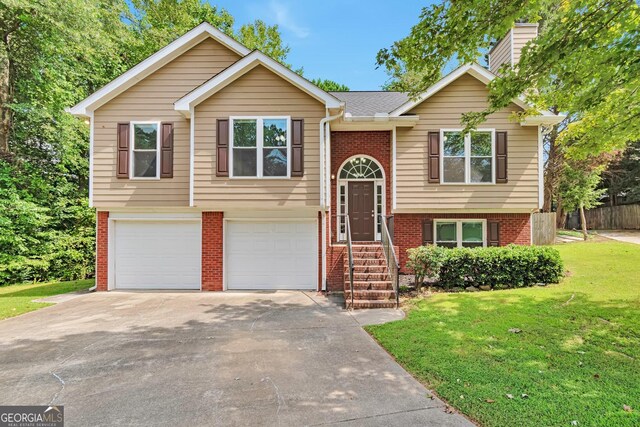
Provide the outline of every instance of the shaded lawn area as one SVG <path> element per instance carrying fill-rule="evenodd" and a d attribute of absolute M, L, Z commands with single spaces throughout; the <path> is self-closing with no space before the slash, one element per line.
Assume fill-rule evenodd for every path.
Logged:
<path fill-rule="evenodd" d="M 52 305 L 51 303 L 43 303 L 33 302 L 33 300 L 89 288 L 94 285 L 94 279 L 81 280 L 52 283 L 24 284 L 4 286 L 0 288 L 0 320 L 18 315 Z"/>
<path fill-rule="evenodd" d="M 477 293 L 441 294 L 414 302 L 405 320 L 366 328 L 412 374 L 466 415 L 486 426 L 571 426 L 575 420 L 578 426 L 640 426 L 640 245 L 606 241 L 557 245 L 570 275 L 561 284 L 544 287 Z M 520 328 L 522 333 L 509 332 L 509 328 Z M 631 406 L 632 412 L 625 411 L 624 405 Z"/>

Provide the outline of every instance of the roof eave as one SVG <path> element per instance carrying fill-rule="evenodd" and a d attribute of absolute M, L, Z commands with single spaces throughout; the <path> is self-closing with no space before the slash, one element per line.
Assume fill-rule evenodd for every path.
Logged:
<path fill-rule="evenodd" d="M 77 104 L 67 109 L 69 113 L 78 116 L 86 117 L 89 113 L 124 91 L 149 75 L 185 51 L 209 37 L 213 38 L 241 56 L 246 55 L 251 51 L 241 44 L 208 23 L 204 22 L 147 58 Z"/>
<path fill-rule="evenodd" d="M 261 52 L 256 50 L 238 61 L 174 103 L 174 109 L 189 118 L 190 111 L 196 106 L 252 69 L 259 65 L 264 66 L 280 76 L 295 86 L 304 91 L 319 101 L 324 103 L 326 108 L 333 109 L 340 109 L 344 108 L 344 103 L 329 93 L 324 91 L 278 62 Z"/>

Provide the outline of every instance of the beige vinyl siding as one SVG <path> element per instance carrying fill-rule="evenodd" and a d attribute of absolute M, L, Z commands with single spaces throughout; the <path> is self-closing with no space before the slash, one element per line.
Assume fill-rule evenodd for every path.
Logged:
<path fill-rule="evenodd" d="M 196 107 L 195 112 L 195 151 L 194 202 L 197 207 L 234 208 L 294 208 L 319 206 L 320 153 L 319 146 L 319 121 L 326 116 L 324 105 L 263 66 L 259 65 Z M 216 177 L 216 119 L 231 116 L 287 116 L 304 119 L 304 176 L 286 179 L 257 179 Z"/>
<path fill-rule="evenodd" d="M 511 64 L 511 32 L 509 32 L 504 38 L 499 41 L 495 47 L 491 50 L 490 54 L 490 71 L 496 74 L 501 66 L 505 63 Z"/>
<path fill-rule="evenodd" d="M 470 209 L 536 209 L 538 204 L 538 171 L 537 164 L 538 150 L 537 127 L 524 127 L 508 119 L 512 111 L 518 111 L 519 107 L 512 105 L 504 111 L 492 115 L 479 128 L 494 128 L 498 131 L 508 131 L 508 184 L 470 185 L 428 184 L 427 161 L 428 157 L 427 136 L 428 132 L 447 128 L 461 128 L 460 121 L 462 113 L 473 111 L 481 111 L 487 104 L 488 91 L 485 85 L 470 75 L 464 75 L 435 95 L 416 107 L 410 114 L 417 114 L 420 118 L 419 123 L 413 128 L 397 128 L 397 210 Z"/>
<path fill-rule="evenodd" d="M 538 27 L 534 24 L 529 24 L 525 25 L 517 25 L 513 29 L 513 60 L 516 65 L 518 63 L 521 55 L 521 51 L 525 44 L 529 41 L 533 39 L 537 36 Z"/>
<path fill-rule="evenodd" d="M 194 47 L 130 88 L 95 111 L 94 146 L 94 171 L 93 192 L 94 206 L 98 208 L 117 207 L 160 206 L 172 207 L 189 205 L 189 146 L 190 124 L 182 115 L 174 110 L 174 102 L 230 65 L 240 59 L 239 55 L 210 38 Z M 117 123 L 133 121 L 165 121 L 174 123 L 174 177 L 157 180 L 133 180 L 116 178 L 116 143 Z"/>

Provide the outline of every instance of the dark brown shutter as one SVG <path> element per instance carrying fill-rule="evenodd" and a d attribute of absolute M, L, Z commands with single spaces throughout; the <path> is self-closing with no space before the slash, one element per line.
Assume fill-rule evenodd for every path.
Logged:
<path fill-rule="evenodd" d="M 434 244 L 433 227 L 433 220 L 429 219 L 427 219 L 422 222 L 422 244 L 425 245 L 430 244 Z"/>
<path fill-rule="evenodd" d="M 487 221 L 487 246 L 500 246 L 500 223 L 497 221 Z"/>
<path fill-rule="evenodd" d="M 161 123 L 161 150 L 160 163 L 161 167 L 160 176 L 162 178 L 173 178 L 173 146 L 174 142 L 173 129 L 173 123 Z"/>
<path fill-rule="evenodd" d="M 116 172 L 117 178 L 129 178 L 129 152 L 130 127 L 129 123 L 118 123 L 117 128 L 117 170 Z"/>
<path fill-rule="evenodd" d="M 496 133 L 496 150 L 495 154 L 496 168 L 496 183 L 508 183 L 507 166 L 507 131 L 500 131 Z"/>
<path fill-rule="evenodd" d="M 292 119 L 292 147 L 291 151 L 292 155 L 291 164 L 291 177 L 302 177 L 304 174 L 304 119 Z"/>
<path fill-rule="evenodd" d="M 217 119 L 216 140 L 217 163 L 216 168 L 216 176 L 221 177 L 229 177 L 229 119 Z"/>
<path fill-rule="evenodd" d="M 428 183 L 440 183 L 440 131 L 434 131 L 432 132 L 428 132 Z"/>

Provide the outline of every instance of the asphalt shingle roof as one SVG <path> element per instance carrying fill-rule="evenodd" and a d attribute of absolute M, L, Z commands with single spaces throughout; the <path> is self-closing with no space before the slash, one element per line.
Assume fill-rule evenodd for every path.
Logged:
<path fill-rule="evenodd" d="M 346 104 L 346 112 L 354 116 L 373 116 L 377 113 L 388 113 L 394 110 L 409 100 L 408 94 L 403 92 L 379 91 L 351 91 L 347 92 L 328 92 Z"/>

